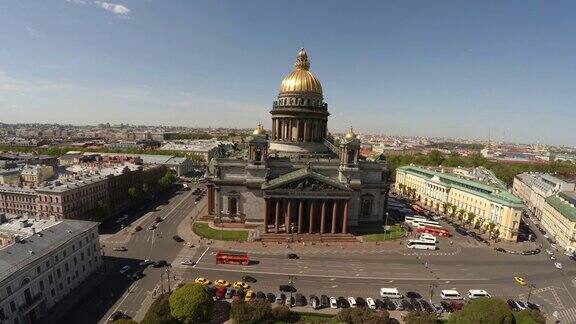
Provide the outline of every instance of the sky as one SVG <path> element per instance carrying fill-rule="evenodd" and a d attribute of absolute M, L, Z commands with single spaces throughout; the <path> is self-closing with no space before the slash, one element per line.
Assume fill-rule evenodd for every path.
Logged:
<path fill-rule="evenodd" d="M 351 125 L 360 133 L 488 139 L 522 142 L 575 145 L 576 113 L 576 82 L 575 1 L 488 0 L 482 1 L 249 1 L 127 0 L 120 2 L 84 0 L 3 0 L 0 10 L 0 122 L 49 122 L 78 124 L 119 123 L 155 125 L 253 127 L 259 122 L 270 128 L 269 112 L 283 76 L 290 72 L 298 50 L 303 45 L 307 50 L 312 70 L 321 81 L 330 113 L 329 130 L 340 133 Z"/>

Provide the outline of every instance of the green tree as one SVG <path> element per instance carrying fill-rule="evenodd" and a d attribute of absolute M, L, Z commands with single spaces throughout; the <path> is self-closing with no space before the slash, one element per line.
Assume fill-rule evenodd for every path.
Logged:
<path fill-rule="evenodd" d="M 466 215 L 466 211 L 465 209 L 461 209 L 458 211 L 459 217 L 457 217 L 461 220 L 465 219 L 464 218 L 465 213 Z"/>
<path fill-rule="evenodd" d="M 433 150 L 429 152 L 428 155 L 429 164 L 437 166 L 441 165 L 444 160 L 444 157 L 442 153 L 437 150 Z"/>
<path fill-rule="evenodd" d="M 287 321 L 291 315 L 292 311 L 291 313 L 291 309 L 285 306 L 280 306 L 272 309 L 272 317 L 277 321 Z"/>
<path fill-rule="evenodd" d="M 473 300 L 460 311 L 451 314 L 448 324 L 477 324 L 490 323 L 511 324 L 515 323 L 514 316 L 504 301 L 494 298 L 482 298 Z"/>
<path fill-rule="evenodd" d="M 355 324 L 371 323 L 386 324 L 389 322 L 390 317 L 388 312 L 384 311 L 376 313 L 366 308 L 345 308 L 340 310 L 337 317 L 338 320 L 346 323 Z"/>
<path fill-rule="evenodd" d="M 169 297 L 170 311 L 171 315 L 176 319 L 182 321 L 187 321 L 193 323 L 200 323 L 209 319 L 214 301 L 212 297 L 208 292 L 203 285 L 193 283 L 189 283 L 175 290 Z"/>
<path fill-rule="evenodd" d="M 472 153 L 468 158 L 473 166 L 476 167 L 480 166 L 484 166 L 487 164 L 488 160 L 481 155 L 483 154 L 477 153 Z"/>
<path fill-rule="evenodd" d="M 147 185 L 146 183 L 142 185 L 142 190 L 144 193 L 148 193 L 149 192 L 149 188 L 148 183 Z"/>
<path fill-rule="evenodd" d="M 451 206 L 451 204 L 447 202 L 444 202 L 442 205 L 443 212 L 446 214 L 447 214 Z"/>
<path fill-rule="evenodd" d="M 437 322 L 437 317 L 435 314 L 431 314 L 426 312 L 418 311 L 412 311 L 407 314 L 405 318 L 404 323 L 409 324 L 436 324 Z"/>
<path fill-rule="evenodd" d="M 137 201 L 139 197 L 139 194 L 137 189 L 133 187 L 129 187 L 127 191 L 129 199 L 133 202 Z"/>
<path fill-rule="evenodd" d="M 257 301 L 252 303 L 238 302 L 233 302 L 230 313 L 230 318 L 234 319 L 238 324 L 252 324 L 261 323 L 265 322 L 273 317 L 272 309 L 269 303 L 261 301 Z"/>
<path fill-rule="evenodd" d="M 176 182 L 177 178 L 176 173 L 174 170 L 170 169 L 168 169 L 163 177 L 159 179 L 158 184 L 164 189 L 166 188 L 175 182 Z"/>
<path fill-rule="evenodd" d="M 137 324 L 139 323 L 132 319 L 120 319 L 115 321 L 114 321 L 111 323 L 118 324 Z"/>
<path fill-rule="evenodd" d="M 472 224 L 476 216 L 473 212 L 469 212 L 467 215 L 467 222 L 470 224 Z"/>
<path fill-rule="evenodd" d="M 157 297 L 148 310 L 140 324 L 177 324 L 178 322 L 172 317 L 170 308 L 169 299 L 170 295 L 166 293 Z"/>
<path fill-rule="evenodd" d="M 97 221 L 102 222 L 106 220 L 109 216 L 110 215 L 108 206 L 101 200 L 98 200 L 95 207 L 94 208 L 94 214 L 96 218 Z"/>
<path fill-rule="evenodd" d="M 542 313 L 538 311 L 529 309 L 527 309 L 519 312 L 513 313 L 515 318 L 515 323 L 518 324 L 544 324 L 546 323 L 546 319 Z"/>

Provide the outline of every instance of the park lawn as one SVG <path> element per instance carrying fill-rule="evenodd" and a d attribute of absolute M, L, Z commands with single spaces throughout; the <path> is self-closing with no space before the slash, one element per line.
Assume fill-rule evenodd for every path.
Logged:
<path fill-rule="evenodd" d="M 385 236 L 384 229 L 382 229 L 379 233 L 375 233 L 367 234 L 362 236 L 364 241 L 367 242 L 375 242 L 387 240 L 394 240 L 402 237 L 405 236 L 405 229 L 403 228 L 399 225 L 391 225 Z"/>
<path fill-rule="evenodd" d="M 211 228 L 206 222 L 195 222 L 193 225 L 193 229 L 194 233 L 202 237 L 211 239 L 215 240 L 234 241 L 246 241 L 248 237 L 248 230 L 219 230 Z"/>
<path fill-rule="evenodd" d="M 302 323 L 311 324 L 322 324 L 326 323 L 331 324 L 336 324 L 340 323 L 336 318 L 336 316 L 329 314 L 318 313 L 296 312 L 292 312 L 290 318 L 286 321 L 275 321 L 274 324 Z"/>

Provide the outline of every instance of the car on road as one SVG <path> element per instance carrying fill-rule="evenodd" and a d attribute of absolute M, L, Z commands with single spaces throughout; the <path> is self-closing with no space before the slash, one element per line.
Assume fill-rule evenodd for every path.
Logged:
<path fill-rule="evenodd" d="M 193 266 L 197 263 L 192 260 L 184 260 L 186 261 L 181 261 L 180 264 L 183 265 L 189 266 Z"/>
<path fill-rule="evenodd" d="M 290 253 L 287 255 L 288 259 L 299 259 L 299 256 L 297 254 L 293 253 Z"/>
<path fill-rule="evenodd" d="M 140 226 L 136 226 L 134 229 L 135 232 L 138 232 L 142 230 L 142 227 Z"/>
<path fill-rule="evenodd" d="M 144 275 L 144 274 L 142 270 L 138 270 L 136 271 L 128 277 L 133 280 L 137 280 L 145 276 Z"/>
<path fill-rule="evenodd" d="M 246 283 L 241 281 L 238 281 L 233 283 L 233 287 L 237 289 L 249 289 L 250 287 L 251 286 Z"/>
<path fill-rule="evenodd" d="M 155 219 L 155 222 L 158 223 L 162 222 L 163 220 L 163 218 L 159 216 L 158 215 Z"/>
<path fill-rule="evenodd" d="M 377 307 L 376 303 L 373 298 L 368 297 L 367 299 L 366 297 L 366 303 L 369 309 L 373 310 L 377 309 Z"/>
<path fill-rule="evenodd" d="M 439 316 L 443 313 L 444 313 L 444 309 L 440 304 L 436 304 L 434 303 L 430 305 L 434 308 L 436 314 Z"/>
<path fill-rule="evenodd" d="M 549 255 L 553 255 L 554 253 L 552 250 L 548 249 L 546 249 L 546 251 Z"/>
<path fill-rule="evenodd" d="M 431 313 L 435 313 L 436 311 L 428 302 L 424 300 L 421 300 L 419 301 L 422 307 L 426 312 Z"/>
<path fill-rule="evenodd" d="M 148 229 L 149 230 L 155 230 L 157 226 L 156 224 L 153 224 L 149 226 Z"/>
<path fill-rule="evenodd" d="M 146 259 L 142 261 L 138 264 L 141 266 L 146 266 L 154 263 L 155 262 L 148 259 Z"/>
<path fill-rule="evenodd" d="M 357 307 L 356 299 L 353 297 L 348 297 L 348 299 L 347 299 L 350 305 L 350 307 L 354 308 Z"/>
<path fill-rule="evenodd" d="M 519 308 L 517 303 L 513 300 L 512 299 L 508 299 L 506 302 L 508 306 L 511 310 L 518 311 L 521 309 Z"/>
<path fill-rule="evenodd" d="M 555 262 L 554 264 L 557 269 L 561 269 L 563 268 L 561 263 L 559 262 Z"/>
<path fill-rule="evenodd" d="M 120 251 L 124 252 L 127 251 L 127 248 L 123 246 L 119 247 L 115 247 L 114 246 L 113 251 Z"/>
<path fill-rule="evenodd" d="M 244 294 L 242 290 L 236 290 L 232 298 L 233 301 L 242 301 L 244 298 Z"/>
<path fill-rule="evenodd" d="M 267 293 L 266 298 L 267 302 L 272 303 L 276 302 L 275 301 L 276 296 L 272 293 Z"/>
<path fill-rule="evenodd" d="M 533 310 L 540 311 L 540 305 L 534 303 L 528 302 L 526 304 L 528 308 L 532 309 Z"/>
<path fill-rule="evenodd" d="M 555 256 L 553 255 L 552 254 L 549 258 L 551 259 L 549 260 L 556 260 Z"/>
<path fill-rule="evenodd" d="M 294 301 L 294 297 L 287 296 L 287 299 L 286 297 L 284 305 L 290 307 L 294 306 L 295 302 Z"/>
<path fill-rule="evenodd" d="M 294 287 L 289 285 L 280 285 L 279 287 L 279 291 L 284 292 L 295 292 L 298 290 Z"/>
<path fill-rule="evenodd" d="M 218 287 L 215 292 L 215 297 L 217 300 L 221 300 L 225 298 L 226 290 L 224 287 Z"/>
<path fill-rule="evenodd" d="M 126 265 L 122 267 L 119 272 L 121 273 L 119 274 L 123 274 L 130 270 L 130 266 Z"/>
<path fill-rule="evenodd" d="M 249 289 L 246 293 L 244 300 L 246 302 L 247 302 L 251 301 L 254 297 L 254 291 L 250 290 Z"/>
<path fill-rule="evenodd" d="M 214 282 L 214 286 L 226 288 L 230 286 L 231 284 L 225 280 L 221 279 L 219 279 Z"/>
<path fill-rule="evenodd" d="M 131 319 L 131 317 L 124 313 L 120 311 L 114 311 L 116 312 L 112 313 L 108 319 L 108 322 L 112 322 L 117 321 L 123 319 Z"/>
<path fill-rule="evenodd" d="M 514 281 L 518 284 L 523 286 L 527 284 L 526 280 L 522 277 L 514 277 Z"/>
<path fill-rule="evenodd" d="M 257 281 L 255 278 L 248 275 L 246 275 L 242 277 L 242 281 L 252 283 L 258 282 Z"/>
<path fill-rule="evenodd" d="M 294 297 L 295 301 L 294 299 L 295 306 L 305 306 L 306 304 L 306 300 L 304 296 L 300 293 L 296 293 Z"/>
<path fill-rule="evenodd" d="M 186 241 L 180 237 L 181 236 L 175 235 L 173 236 L 173 240 L 179 243 Z"/>
<path fill-rule="evenodd" d="M 399 311 L 404 311 L 405 309 L 404 305 L 399 301 L 392 301 L 393 304 L 395 309 Z"/>
<path fill-rule="evenodd" d="M 422 297 L 419 293 L 410 291 L 409 292 L 405 292 L 407 293 L 405 294 L 407 298 L 422 298 Z"/>
<path fill-rule="evenodd" d="M 494 250 L 498 252 L 506 253 L 506 250 L 502 248 L 498 247 L 494 248 Z"/>
<path fill-rule="evenodd" d="M 334 297 L 330 297 L 330 308 L 333 309 L 337 309 L 338 307 L 337 299 Z"/>
<path fill-rule="evenodd" d="M 210 285 L 211 283 L 212 282 L 208 279 L 203 277 L 197 277 L 199 278 L 195 278 L 194 282 L 197 284 L 206 285 Z"/>
<path fill-rule="evenodd" d="M 314 295 L 310 295 L 308 301 L 312 308 L 316 310 L 322 308 L 321 302 L 320 302 L 319 298 Z"/>
<path fill-rule="evenodd" d="M 406 299 L 402 299 L 401 302 L 401 304 L 404 308 L 404 310 L 409 311 L 413 311 L 414 309 L 413 305 L 407 300 Z"/>
<path fill-rule="evenodd" d="M 410 302 L 413 308 L 418 311 L 422 311 L 422 307 L 420 303 L 417 299 L 413 298 L 409 300 L 411 301 Z"/>
<path fill-rule="evenodd" d="M 235 292 L 235 289 L 232 288 L 228 288 L 226 291 L 225 296 L 226 299 L 231 299 Z"/>
<path fill-rule="evenodd" d="M 519 309 L 521 310 L 525 310 L 527 307 L 527 305 L 522 301 L 518 300 L 517 302 L 516 300 L 516 303 Z"/>
<path fill-rule="evenodd" d="M 550 245 L 551 248 L 556 250 L 557 248 L 556 244 L 553 243 L 551 244 Z"/>
<path fill-rule="evenodd" d="M 153 267 L 158 268 L 162 267 L 167 266 L 169 265 L 166 260 L 159 260 L 153 263 Z"/>

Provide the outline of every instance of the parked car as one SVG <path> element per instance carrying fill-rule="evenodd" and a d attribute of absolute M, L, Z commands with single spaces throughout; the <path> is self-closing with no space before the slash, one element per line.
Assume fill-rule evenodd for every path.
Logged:
<path fill-rule="evenodd" d="M 235 292 L 235 289 L 231 288 L 226 289 L 225 298 L 228 299 L 232 298 Z"/>
<path fill-rule="evenodd" d="M 142 230 L 142 227 L 140 226 L 136 226 L 134 229 L 135 232 L 138 232 Z"/>
<path fill-rule="evenodd" d="M 320 299 L 322 307 L 326 308 L 330 306 L 330 298 L 326 295 L 321 295 Z"/>
<path fill-rule="evenodd" d="M 161 267 L 168 266 L 168 264 L 166 260 L 159 260 L 155 262 L 154 261 L 153 267 L 157 268 Z"/>
<path fill-rule="evenodd" d="M 280 285 L 279 287 L 279 291 L 284 292 L 295 292 L 298 290 L 294 287 L 289 285 Z"/>
<path fill-rule="evenodd" d="M 306 304 L 306 300 L 304 296 L 300 293 L 296 293 L 294 297 L 295 299 L 295 306 L 305 306 Z"/>
<path fill-rule="evenodd" d="M 127 251 L 127 248 L 123 246 L 119 247 L 115 247 L 114 246 L 113 251 L 120 251 L 124 252 Z"/>
<path fill-rule="evenodd" d="M 498 247 L 497 247 L 493 249 L 499 252 L 506 253 L 506 250 L 502 248 Z"/>
<path fill-rule="evenodd" d="M 259 290 L 256 294 L 256 300 L 261 301 L 266 301 L 266 296 L 264 292 L 260 291 Z"/>
<path fill-rule="evenodd" d="M 174 235 L 173 237 L 173 241 L 174 239 L 175 241 L 181 243 L 179 242 L 184 242 L 184 238 L 183 240 L 180 236 L 176 235 Z"/>
<path fill-rule="evenodd" d="M 294 297 L 287 296 L 287 298 L 285 300 L 285 306 L 291 307 L 295 305 L 294 301 Z"/>
<path fill-rule="evenodd" d="M 422 307 L 426 312 L 431 313 L 435 313 L 436 311 L 428 302 L 424 300 L 421 300 L 419 301 Z"/>
<path fill-rule="evenodd" d="M 136 271 L 130 276 L 129 277 L 133 280 L 137 280 L 143 277 L 144 275 L 143 271 L 142 270 L 138 270 Z"/>
<path fill-rule="evenodd" d="M 406 299 L 402 299 L 401 303 L 404 308 L 404 310 L 409 311 L 413 311 L 414 309 L 413 305 L 407 300 Z"/>
<path fill-rule="evenodd" d="M 349 308 L 351 306 L 349 302 L 346 298 L 342 297 L 338 297 L 337 301 L 338 303 L 338 307 L 341 308 Z"/>
<path fill-rule="evenodd" d="M 555 262 L 554 264 L 557 269 L 561 269 L 563 268 L 561 263 L 559 262 Z"/>
<path fill-rule="evenodd" d="M 112 315 L 108 318 L 108 322 L 112 322 L 117 321 L 123 319 L 131 319 L 131 317 L 124 313 L 120 311 L 115 311 L 115 312 L 111 314 Z"/>
<path fill-rule="evenodd" d="M 276 298 L 276 296 L 275 295 L 271 293 L 267 293 L 266 298 L 267 302 L 272 303 L 274 303 Z"/>
<path fill-rule="evenodd" d="M 405 310 L 405 306 L 399 301 L 392 301 L 393 305 L 394 303 L 394 308 L 399 311 L 403 311 Z"/>
<path fill-rule="evenodd" d="M 519 308 L 517 303 L 514 300 L 510 299 L 509 299 L 505 302 L 507 302 L 508 306 L 511 310 L 518 311 L 521 309 Z"/>
<path fill-rule="evenodd" d="M 348 299 L 347 299 L 350 305 L 350 307 L 354 308 L 357 307 L 356 299 L 353 297 L 348 297 Z"/>
<path fill-rule="evenodd" d="M 154 263 L 155 262 L 148 259 L 146 259 L 142 261 L 138 264 L 141 266 L 146 266 Z"/>
<path fill-rule="evenodd" d="M 153 224 L 149 226 L 148 229 L 149 230 L 155 230 L 157 226 L 156 224 Z"/>
<path fill-rule="evenodd" d="M 366 299 L 366 303 L 369 309 L 373 310 L 377 309 L 377 306 L 374 300 L 375 299 L 373 299 L 369 297 L 369 298 Z"/>
<path fill-rule="evenodd" d="M 242 281 L 252 283 L 258 282 L 257 281 L 254 277 L 247 275 L 246 275 L 242 277 Z"/>
<path fill-rule="evenodd" d="M 226 288 L 222 287 L 218 287 L 215 292 L 215 298 L 218 300 L 224 299 L 226 294 Z"/>
<path fill-rule="evenodd" d="M 454 312 L 454 310 L 452 306 L 447 302 L 445 301 L 441 301 L 440 304 L 442 306 L 445 311 L 446 312 L 450 313 Z"/>
<path fill-rule="evenodd" d="M 285 294 L 281 293 L 278 293 L 275 300 L 276 304 L 282 305 L 283 304 L 286 297 Z"/>
<path fill-rule="evenodd" d="M 290 253 L 287 255 L 288 259 L 299 259 L 299 256 L 297 254 L 293 253 Z"/>
<path fill-rule="evenodd" d="M 339 308 L 338 307 L 337 299 L 334 297 L 330 297 L 330 308 L 335 309 Z"/>
<path fill-rule="evenodd" d="M 312 308 L 316 310 L 322 308 L 322 305 L 319 299 L 319 298 L 314 295 L 310 295 L 308 301 Z"/>
<path fill-rule="evenodd" d="M 387 309 L 386 304 L 383 300 L 379 299 L 375 299 L 376 307 L 378 309 Z"/>
<path fill-rule="evenodd" d="M 119 274 L 123 274 L 130 270 L 130 266 L 126 265 L 122 267 L 119 272 L 121 273 Z"/>
<path fill-rule="evenodd" d="M 540 311 L 540 306 L 538 304 L 530 303 L 532 302 L 527 302 L 526 304 L 528 308 L 532 309 L 533 310 Z"/>
<path fill-rule="evenodd" d="M 527 307 L 527 305 L 522 301 L 518 300 L 517 302 L 516 300 L 516 303 L 519 309 L 521 310 L 525 310 Z"/>
<path fill-rule="evenodd" d="M 181 261 L 180 264 L 183 265 L 189 266 L 193 266 L 197 263 L 195 261 L 191 260 L 183 260 L 185 261 Z"/>
<path fill-rule="evenodd" d="M 158 216 L 155 218 L 155 222 L 158 223 L 162 222 L 163 221 L 162 217 Z"/>
<path fill-rule="evenodd" d="M 451 302 L 450 300 L 450 306 L 455 310 L 453 311 L 461 310 L 463 308 L 464 304 L 463 302 L 452 300 Z"/>
<path fill-rule="evenodd" d="M 410 291 L 409 292 L 405 292 L 407 293 L 405 294 L 407 298 L 422 298 L 422 297 L 419 293 Z"/>
<path fill-rule="evenodd" d="M 367 307 L 367 303 L 365 299 L 362 297 L 355 297 L 356 301 L 357 307 Z"/>
<path fill-rule="evenodd" d="M 421 311 L 422 309 L 422 307 L 418 300 L 414 298 L 410 299 L 410 302 L 414 309 L 418 311 Z"/>

